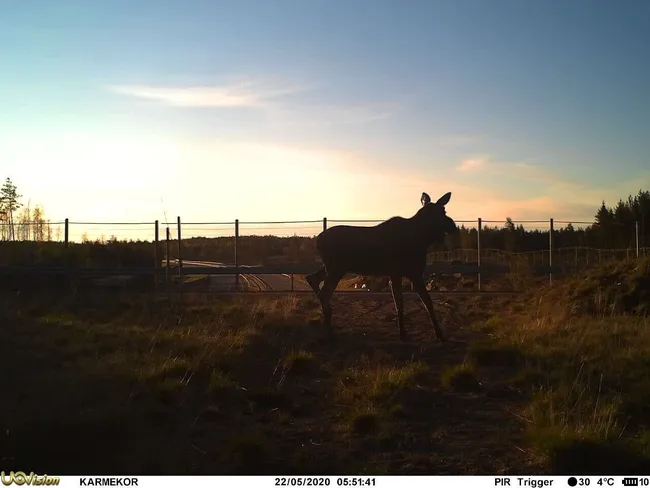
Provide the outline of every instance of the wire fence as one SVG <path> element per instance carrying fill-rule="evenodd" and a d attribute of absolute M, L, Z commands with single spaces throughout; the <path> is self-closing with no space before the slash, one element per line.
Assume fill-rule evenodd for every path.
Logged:
<path fill-rule="evenodd" d="M 102 253 L 100 244 L 123 245 L 120 257 L 108 262 L 122 265 L 146 262 L 158 266 L 167 261 L 209 261 L 232 265 L 283 265 L 312 264 L 319 261 L 314 237 L 326 228 L 337 225 L 375 226 L 383 219 L 322 219 L 302 221 L 258 221 L 184 222 L 178 217 L 172 222 L 88 222 L 75 220 L 0 223 L 0 243 L 57 243 L 66 248 L 87 244 L 91 250 L 78 253 L 76 264 L 90 266 Z M 428 256 L 428 263 L 456 263 L 495 264 L 515 270 L 554 268 L 556 272 L 566 272 L 610 261 L 646 256 L 649 250 L 640 231 L 638 222 L 614 224 L 604 233 L 595 222 L 560 220 L 486 220 L 478 218 L 470 220 L 455 220 L 461 230 L 457 235 L 449 236 L 443 246 L 433 249 Z M 37 264 L 43 251 L 32 248 L 22 251 L 3 251 L 0 245 L 0 265 L 8 266 L 17 262 Z"/>

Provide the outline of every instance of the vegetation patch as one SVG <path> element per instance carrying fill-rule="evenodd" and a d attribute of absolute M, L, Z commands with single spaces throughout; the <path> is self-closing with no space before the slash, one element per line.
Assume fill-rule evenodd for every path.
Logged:
<path fill-rule="evenodd" d="M 288 354 L 284 361 L 285 368 L 290 373 L 300 375 L 308 374 L 314 370 L 316 365 L 315 364 L 313 353 L 300 349 L 302 350 L 293 351 Z"/>
<path fill-rule="evenodd" d="M 528 392 L 530 400 L 517 414 L 526 420 L 530 445 L 544 455 L 552 472 L 637 472 L 647 468 L 649 459 L 647 438 L 648 420 L 646 404 L 650 390 L 649 362 L 645 352 L 650 345 L 650 322 L 643 311 L 645 279 L 648 263 L 640 262 L 608 266 L 542 289 L 521 299 L 528 304 L 490 324 L 492 339 L 473 343 L 468 350 L 474 361 L 482 367 L 508 367 L 513 373 L 507 381 Z"/>
<path fill-rule="evenodd" d="M 477 373 L 473 364 L 468 362 L 463 362 L 463 363 L 447 368 L 441 375 L 441 383 L 445 388 L 463 391 L 469 391 L 478 389 L 481 385 L 477 377 Z"/>

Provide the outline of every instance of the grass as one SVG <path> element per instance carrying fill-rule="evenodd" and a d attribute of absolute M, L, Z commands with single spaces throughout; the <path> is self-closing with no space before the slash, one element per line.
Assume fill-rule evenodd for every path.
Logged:
<path fill-rule="evenodd" d="M 491 340 L 474 343 L 469 350 L 479 364 L 511 369 L 511 382 L 526 389 L 529 400 L 520 413 L 528 422 L 528 437 L 531 445 L 547 458 L 555 471 L 595 473 L 601 472 L 618 473 L 647 470 L 650 466 L 648 437 L 646 433 L 649 426 L 647 403 L 650 399 L 650 363 L 646 352 L 650 346 L 650 320 L 645 313 L 647 305 L 647 262 L 641 261 L 610 266 L 526 296 L 529 307 L 490 319 L 482 328 L 492 335 Z M 588 452 L 602 460 L 585 467 L 583 458 Z"/>
<path fill-rule="evenodd" d="M 477 377 L 475 367 L 472 363 L 464 362 L 448 368 L 441 373 L 441 384 L 446 388 L 456 390 L 471 390 L 479 387 L 480 383 Z"/>
<path fill-rule="evenodd" d="M 314 356 L 311 352 L 301 349 L 299 350 L 290 352 L 288 356 L 285 359 L 284 363 L 287 371 L 293 374 L 307 374 L 315 368 Z"/>
<path fill-rule="evenodd" d="M 535 289 L 516 299 L 459 298 L 451 307 L 435 303 L 454 341 L 442 344 L 433 340 L 427 316 L 415 302 L 405 301 L 409 343 L 399 342 L 390 300 L 335 297 L 333 304 L 336 341 L 331 342 L 314 318 L 319 310 L 312 296 L 213 298 L 185 294 L 183 304 L 169 304 L 165 300 L 116 294 L 105 295 L 17 293 L 0 293 L 0 367 L 7 372 L 0 380 L 5 397 L 0 407 L 0 454 L 4 468 L 63 474 L 93 473 L 220 474 L 447 474 L 620 473 L 647 472 L 650 453 L 650 359 L 650 323 L 645 311 L 644 267 L 628 262 L 628 268 L 609 269 Z M 49 436 L 66 443 L 41 442 Z"/>

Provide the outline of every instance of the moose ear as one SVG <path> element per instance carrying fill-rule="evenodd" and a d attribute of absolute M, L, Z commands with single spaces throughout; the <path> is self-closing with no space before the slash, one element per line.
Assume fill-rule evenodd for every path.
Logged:
<path fill-rule="evenodd" d="M 451 192 L 449 192 L 445 194 L 436 202 L 436 204 L 444 206 L 450 201 L 451 196 Z"/>
<path fill-rule="evenodd" d="M 431 202 L 431 198 L 430 197 L 427 193 L 423 192 L 421 198 L 421 202 L 423 206 L 424 206 Z"/>

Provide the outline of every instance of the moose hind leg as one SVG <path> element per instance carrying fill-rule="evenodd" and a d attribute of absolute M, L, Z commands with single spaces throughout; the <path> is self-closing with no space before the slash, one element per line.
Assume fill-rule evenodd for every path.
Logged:
<path fill-rule="evenodd" d="M 328 335 L 332 336 L 333 334 L 331 323 L 332 313 L 331 304 L 330 304 L 333 293 L 337 286 L 343 275 L 335 274 L 337 275 L 328 274 L 325 278 L 324 283 L 318 295 L 323 312 L 323 324 L 327 331 Z"/>
<path fill-rule="evenodd" d="M 325 268 L 323 267 L 315 272 L 306 276 L 306 280 L 307 282 L 313 290 L 317 297 L 318 297 L 320 290 L 320 285 L 325 279 L 327 274 Z"/>
<path fill-rule="evenodd" d="M 397 314 L 397 322 L 399 330 L 401 340 L 406 342 L 407 337 L 403 322 L 403 304 L 402 281 L 401 276 L 391 276 L 389 284 Z"/>
<path fill-rule="evenodd" d="M 436 337 L 439 341 L 445 341 L 445 335 L 436 318 L 434 312 L 432 301 L 421 276 L 419 276 L 411 279 L 415 290 L 420 298 L 427 311 L 434 329 Z"/>

